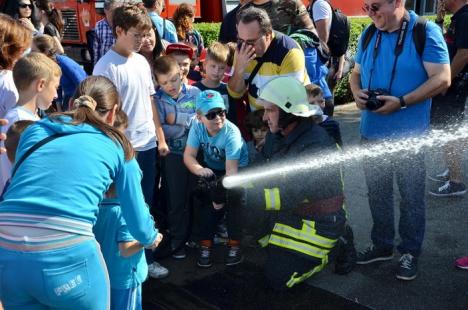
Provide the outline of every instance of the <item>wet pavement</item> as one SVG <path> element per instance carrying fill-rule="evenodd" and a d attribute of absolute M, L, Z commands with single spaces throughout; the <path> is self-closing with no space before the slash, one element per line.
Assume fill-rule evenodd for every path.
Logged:
<path fill-rule="evenodd" d="M 144 286 L 144 309 L 331 309 L 446 309 L 468 309 L 468 271 L 457 270 L 453 264 L 457 257 L 468 254 L 468 196 L 460 198 L 433 198 L 427 194 L 426 199 L 427 208 L 426 217 L 427 221 L 425 241 L 419 263 L 419 275 L 414 281 L 405 282 L 395 279 L 398 255 L 391 261 L 356 267 L 354 271 L 345 276 L 335 275 L 329 267 L 310 280 L 306 284 L 286 293 L 275 293 L 267 288 L 260 272 L 264 254 L 259 248 L 245 247 L 245 260 L 243 265 L 229 268 L 223 265 L 224 247 L 218 246 L 214 253 L 214 267 L 207 269 L 196 268 L 196 249 L 189 249 L 187 259 L 177 261 L 171 258 L 164 259 L 160 262 L 171 270 L 170 276 L 163 280 L 148 280 Z M 370 232 L 372 221 L 367 201 L 366 183 L 360 163 L 350 163 L 344 165 L 345 192 L 350 222 L 355 234 L 355 242 L 358 250 L 365 248 L 370 242 Z M 359 143 L 359 114 L 354 105 L 338 106 L 335 117 L 340 123 L 345 148 Z M 426 157 L 427 174 L 435 174 L 444 170 L 440 150 L 429 150 Z M 435 188 L 438 184 L 428 180 L 426 189 Z M 399 197 L 397 193 L 394 206 L 398 205 Z M 464 170 L 468 172 L 466 159 Z M 397 218 L 399 208 L 395 208 Z"/>

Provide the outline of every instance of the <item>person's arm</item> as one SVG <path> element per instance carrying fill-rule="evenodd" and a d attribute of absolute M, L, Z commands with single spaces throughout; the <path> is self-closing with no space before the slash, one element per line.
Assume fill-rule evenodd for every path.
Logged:
<path fill-rule="evenodd" d="M 343 55 L 339 57 L 338 67 L 336 72 L 334 76 L 335 81 L 336 80 L 340 80 L 342 78 L 343 74 L 343 70 L 345 62 L 345 55 Z"/>
<path fill-rule="evenodd" d="M 315 26 L 317 30 L 317 34 L 318 34 L 320 40 L 326 43 L 327 42 L 328 42 L 330 32 L 329 34 L 331 19 L 327 18 L 324 19 L 322 19 L 315 21 Z"/>
<path fill-rule="evenodd" d="M 100 49 L 101 41 L 99 29 L 99 24 L 97 24 L 95 29 L 95 33 L 93 43 L 93 57 L 94 65 L 97 63 L 101 56 L 100 53 Z"/>
<path fill-rule="evenodd" d="M 225 169 L 226 167 L 226 175 L 229 176 L 237 174 L 238 170 L 239 161 L 237 160 L 226 160 Z"/>
<path fill-rule="evenodd" d="M 467 64 L 468 66 L 468 49 L 464 48 L 466 49 L 457 49 L 457 51 L 454 57 L 453 57 L 450 69 L 451 69 L 451 79 L 453 80 L 463 69 Z"/>
<path fill-rule="evenodd" d="M 305 29 L 314 30 L 314 24 L 311 18 L 307 9 L 301 0 L 296 0 L 297 10 L 296 20 L 295 25 L 298 29 Z"/>
<path fill-rule="evenodd" d="M 159 153 L 161 156 L 165 156 L 169 154 L 169 148 L 166 142 L 164 132 L 161 125 L 160 118 L 158 111 L 154 102 L 152 96 L 150 96 L 150 100 L 152 108 L 153 114 L 153 120 L 156 130 L 156 135 L 158 139 L 158 149 Z"/>
<path fill-rule="evenodd" d="M 144 247 L 142 244 L 135 240 L 134 241 L 124 242 L 119 242 L 118 244 L 119 248 L 120 256 L 124 257 L 128 257 L 133 255 L 141 251 Z"/>
<path fill-rule="evenodd" d="M 312 4 L 312 13 L 315 24 L 319 38 L 322 42 L 327 43 L 329 38 L 330 32 L 330 27 L 332 19 L 332 14 L 331 7 L 327 2 L 322 1 L 317 3 Z"/>
<path fill-rule="evenodd" d="M 184 163 L 189 171 L 193 174 L 202 177 L 209 177 L 215 174 L 213 172 L 211 169 L 203 167 L 197 160 L 198 148 L 195 148 L 188 145 L 186 145 L 183 157 Z"/>
<path fill-rule="evenodd" d="M 135 240 L 131 240 L 133 241 L 129 241 L 119 242 L 118 244 L 120 255 L 120 256 L 125 257 L 129 257 L 141 251 L 144 247 L 141 243 Z M 152 251 L 153 250 L 159 245 L 163 238 L 162 234 L 158 233 L 155 241 L 151 247 Z"/>
<path fill-rule="evenodd" d="M 367 89 L 361 89 L 361 83 L 360 64 L 356 63 L 351 74 L 349 84 L 350 82 L 350 87 L 357 107 L 362 110 L 366 109 L 366 103 L 368 98 Z"/>
<path fill-rule="evenodd" d="M 0 129 L 2 126 L 6 126 L 8 123 L 9 122 L 5 119 L 0 119 Z M 6 134 L 2 133 L 2 130 L 0 130 L 0 141 L 2 141 L 6 140 Z M 6 153 L 6 149 L 4 147 L 0 147 L 0 154 L 2 154 Z"/>
<path fill-rule="evenodd" d="M 240 98 L 245 92 L 247 88 L 244 79 L 244 75 L 247 67 L 250 61 L 256 57 L 255 50 L 252 46 L 243 43 L 240 49 L 237 49 L 235 53 L 234 67 L 234 71 L 231 77 L 228 82 L 228 88 L 230 95 L 234 98 Z"/>
<path fill-rule="evenodd" d="M 123 161 L 115 177 L 114 181 L 116 185 L 117 192 L 121 205 L 121 209 L 122 215 L 125 220 L 129 232 L 137 242 L 138 241 L 146 247 L 156 247 L 158 242 L 157 239 L 158 232 L 155 226 L 154 221 L 145 202 L 141 186 L 141 171 L 135 158 L 128 161 L 122 160 Z"/>
<path fill-rule="evenodd" d="M 60 41 L 60 38 L 56 36 L 53 36 L 53 38 L 55 42 L 57 50 L 57 54 L 64 54 L 64 50 L 62 45 Z"/>

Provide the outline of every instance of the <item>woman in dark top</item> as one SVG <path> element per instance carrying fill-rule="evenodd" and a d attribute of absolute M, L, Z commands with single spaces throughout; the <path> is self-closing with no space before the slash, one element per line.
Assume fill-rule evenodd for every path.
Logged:
<path fill-rule="evenodd" d="M 57 51 L 59 54 L 63 54 L 64 50 L 61 43 L 62 33 L 63 35 L 64 24 L 60 10 L 56 9 L 53 4 L 50 0 L 37 0 L 36 3 L 37 7 L 41 10 L 41 20 L 44 25 L 44 33 L 53 37 L 56 43 L 57 47 Z"/>

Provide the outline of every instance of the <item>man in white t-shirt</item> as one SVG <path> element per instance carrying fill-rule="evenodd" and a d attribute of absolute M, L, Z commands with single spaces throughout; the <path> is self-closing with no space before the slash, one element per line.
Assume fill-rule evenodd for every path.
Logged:
<path fill-rule="evenodd" d="M 309 11 L 312 19 L 313 19 L 320 40 L 327 43 L 329 39 L 332 21 L 332 8 L 327 0 L 316 0 L 311 2 L 312 7 Z M 329 65 L 329 77 L 327 82 L 329 87 L 332 92 L 338 80 L 342 78 L 345 59 L 344 55 L 337 58 L 331 57 Z M 333 98 L 326 103 L 325 114 L 332 116 L 333 114 Z"/>

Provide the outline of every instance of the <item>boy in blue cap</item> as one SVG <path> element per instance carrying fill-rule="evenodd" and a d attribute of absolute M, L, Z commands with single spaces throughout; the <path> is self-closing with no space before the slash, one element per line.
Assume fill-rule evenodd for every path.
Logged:
<path fill-rule="evenodd" d="M 247 147 L 238 128 L 226 118 L 226 109 L 223 98 L 217 91 L 207 90 L 200 93 L 196 99 L 197 121 L 193 123 L 189 133 L 184 154 L 184 163 L 193 174 L 202 178 L 220 178 L 225 175 L 233 175 L 237 173 L 239 168 L 244 167 L 248 164 L 248 154 Z M 228 246 L 229 248 L 225 260 L 226 266 L 238 265 L 243 259 L 240 248 L 241 230 L 241 211 L 242 193 L 236 190 L 226 192 L 219 181 L 215 185 L 208 186 L 209 192 L 202 193 L 197 197 L 201 203 L 196 213 L 198 219 L 200 239 L 200 254 L 197 262 L 198 266 L 207 268 L 212 266 L 211 251 L 216 224 L 226 212 L 227 225 L 229 237 Z M 197 159 L 199 148 L 203 149 L 203 163 L 199 163 Z"/>

